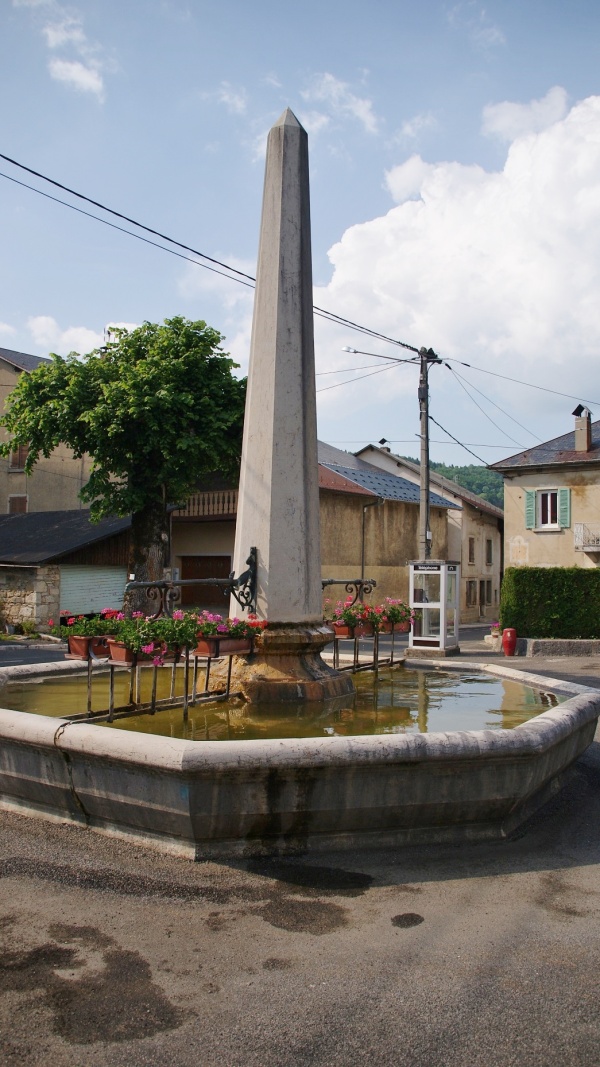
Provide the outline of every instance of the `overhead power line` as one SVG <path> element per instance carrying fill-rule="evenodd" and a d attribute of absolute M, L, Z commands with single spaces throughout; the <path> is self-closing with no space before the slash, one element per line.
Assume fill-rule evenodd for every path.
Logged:
<path fill-rule="evenodd" d="M 256 280 L 254 276 L 229 265 L 134 219 L 31 168 L 0 152 L 0 158 L 26 172 L 86 202 L 134 226 L 207 262 L 201 263 L 194 259 L 190 262 L 254 288 Z M 361 333 L 412 351 L 417 352 L 417 348 L 322 308 L 313 306 L 315 314 L 337 324 Z M 53 197 L 34 187 L 0 172 L 1 176 L 62 205 L 135 237 L 140 237 L 125 228 L 116 226 L 97 216 L 76 207 L 61 199 Z M 146 242 L 166 251 L 171 251 L 162 245 L 146 240 Z M 207 263 L 214 265 L 207 268 Z"/>

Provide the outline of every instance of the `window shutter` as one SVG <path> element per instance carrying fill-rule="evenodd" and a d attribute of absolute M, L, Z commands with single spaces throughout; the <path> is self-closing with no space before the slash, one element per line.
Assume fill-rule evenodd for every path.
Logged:
<path fill-rule="evenodd" d="M 561 488 L 558 490 L 559 498 L 559 526 L 562 528 L 567 528 L 571 526 L 570 505 L 570 488 Z"/>
<path fill-rule="evenodd" d="M 527 490 L 525 492 L 525 525 L 527 529 L 534 529 L 536 524 L 536 495 L 535 491 Z"/>

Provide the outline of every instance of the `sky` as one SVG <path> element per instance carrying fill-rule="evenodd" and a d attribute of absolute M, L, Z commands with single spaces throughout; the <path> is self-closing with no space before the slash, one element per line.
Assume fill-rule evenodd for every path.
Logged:
<path fill-rule="evenodd" d="M 600 10 L 597 0 L 463 0 L 459 2 L 388 0 L 306 0 L 298 5 L 265 0 L 85 0 L 0 0 L 0 152 L 15 162 L 0 159 L 0 346 L 39 355 L 85 353 L 102 344 L 111 322 L 132 326 L 177 315 L 204 320 L 225 335 L 224 347 L 246 373 L 250 346 L 253 290 L 180 256 L 189 255 L 131 225 L 24 171 L 18 163 L 188 246 L 251 275 L 255 274 L 267 133 L 288 105 L 309 135 L 314 304 L 399 342 L 432 349 L 448 363 L 430 371 L 431 458 L 448 463 L 493 462 L 573 429 L 572 410 L 580 400 L 600 419 Z M 379 355 L 412 358 L 413 353 L 385 341 L 315 318 L 319 437 L 351 452 L 384 437 L 399 454 L 418 456 L 417 368 L 378 360 Z"/>

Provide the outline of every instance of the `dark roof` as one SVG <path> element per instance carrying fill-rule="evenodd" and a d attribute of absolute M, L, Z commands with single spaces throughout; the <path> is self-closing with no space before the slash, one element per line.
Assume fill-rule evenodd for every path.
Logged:
<path fill-rule="evenodd" d="M 365 496 L 377 496 L 370 490 L 362 487 L 354 481 L 350 481 L 335 470 L 320 463 L 318 467 L 319 475 L 319 488 L 331 490 L 337 492 L 341 492 Z"/>
<path fill-rule="evenodd" d="M 434 484 L 460 498 L 475 508 L 501 519 L 504 514 L 503 510 L 485 499 L 435 471 L 430 470 L 430 484 Z M 356 454 L 360 457 L 364 452 L 373 451 L 386 455 L 395 460 L 400 468 L 404 466 L 416 474 L 420 473 L 420 465 L 403 457 L 398 456 L 390 451 L 368 444 Z"/>
<path fill-rule="evenodd" d="M 359 469 L 368 468 L 372 466 L 367 463 L 352 453 L 338 449 L 319 440 L 318 445 L 318 457 L 319 463 L 331 466 L 331 465 L 342 466 L 346 468 Z"/>
<path fill-rule="evenodd" d="M 88 510 L 72 511 L 62 511 L 35 512 L 0 517 L 0 564 L 33 566 L 55 560 L 78 549 L 106 539 L 131 527 L 131 518 L 107 518 L 91 524 Z"/>
<path fill-rule="evenodd" d="M 600 420 L 591 424 L 592 436 L 592 443 L 590 451 L 575 451 L 575 430 L 554 439 L 542 443 L 506 459 L 489 465 L 490 469 L 502 472 L 516 469 L 529 468 L 552 467 L 559 465 L 575 465 L 600 464 Z"/>
<path fill-rule="evenodd" d="M 329 464 L 324 465 L 328 467 L 350 481 L 359 485 L 376 495 L 388 500 L 396 500 L 410 503 L 419 504 L 420 492 L 419 485 L 368 464 L 363 464 L 361 468 L 356 469 Z M 435 493 L 430 493 L 430 505 L 447 509 L 455 509 L 460 510 L 460 506 L 451 502 Z"/>
<path fill-rule="evenodd" d="M 3 348 L 0 348 L 0 358 L 19 370 L 26 371 L 34 371 L 40 364 L 52 362 L 46 357 L 42 357 Z"/>

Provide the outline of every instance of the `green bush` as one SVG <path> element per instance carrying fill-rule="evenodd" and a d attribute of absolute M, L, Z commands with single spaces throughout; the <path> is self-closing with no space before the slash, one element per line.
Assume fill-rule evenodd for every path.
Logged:
<path fill-rule="evenodd" d="M 500 623 L 502 628 L 515 627 L 518 636 L 528 638 L 559 638 L 563 639 L 600 638 L 600 569 L 523 567 L 506 569 L 501 592 Z"/>

